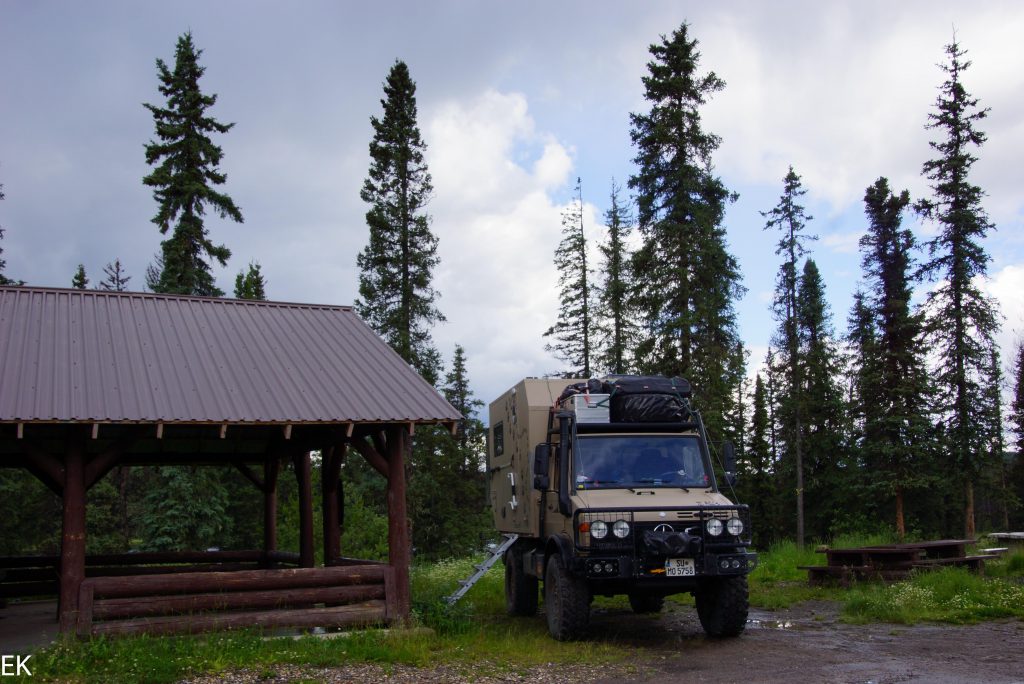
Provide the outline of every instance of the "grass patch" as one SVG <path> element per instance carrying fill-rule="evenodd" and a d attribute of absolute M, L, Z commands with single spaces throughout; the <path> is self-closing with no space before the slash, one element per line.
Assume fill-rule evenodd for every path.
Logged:
<path fill-rule="evenodd" d="M 890 585 L 866 584 L 852 588 L 847 594 L 843 609 L 843 619 L 851 623 L 882 622 L 913 624 L 924 621 L 944 622 L 958 624 L 979 622 L 985 620 L 1010 617 L 1024 618 L 1024 587 L 1019 583 L 976 575 L 962 568 L 949 567 L 926 572 L 915 573 L 909 580 Z"/>
<path fill-rule="evenodd" d="M 178 637 L 136 637 L 63 642 L 32 655 L 30 681 L 60 681 L 87 684 L 125 681 L 172 682 L 201 673 L 215 674 L 244 667 L 268 679 L 277 665 L 328 667 L 351 663 L 399 664 L 420 667 L 448 664 L 487 670 L 498 676 L 548 664 L 619 664 L 636 656 L 637 648 L 615 638 L 562 644 L 550 638 L 543 618 L 510 618 L 505 611 L 503 566 L 498 562 L 457 604 L 449 607 L 443 598 L 457 590 L 458 580 L 469 576 L 482 557 L 414 566 L 411 574 L 414 624 L 431 630 L 354 631 L 346 637 L 265 640 L 257 631 Z M 806 572 L 796 566 L 820 564 L 825 559 L 811 548 L 799 549 L 789 542 L 777 544 L 760 554 L 760 565 L 750 577 L 751 606 L 767 609 L 783 609 L 807 600 L 829 600 L 843 603 L 843 619 L 855 623 L 880 621 L 907 624 L 928 620 L 959 623 L 1014 616 L 1024 617 L 1024 552 L 989 563 L 991 577 L 979 577 L 957 568 L 914 575 L 909 581 L 893 585 L 862 584 L 851 589 L 807 586 Z M 594 609 L 629 611 L 625 596 L 595 598 Z M 833 546 L 852 546 L 886 542 L 864 537 L 835 540 Z M 685 607 L 694 604 L 691 595 L 670 596 L 671 603 Z"/>

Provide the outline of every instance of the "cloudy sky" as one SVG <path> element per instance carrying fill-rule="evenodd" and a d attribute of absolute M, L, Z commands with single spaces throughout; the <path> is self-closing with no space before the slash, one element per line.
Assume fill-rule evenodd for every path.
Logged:
<path fill-rule="evenodd" d="M 0 179 L 7 197 L 0 207 L 6 275 L 36 285 L 67 287 L 79 262 L 96 284 L 106 264 L 120 257 L 137 289 L 162 237 L 152 223 L 156 203 L 140 180 L 147 172 L 142 146 L 153 137 L 153 121 L 143 102 L 160 103 L 154 59 L 172 62 L 176 37 L 191 29 L 206 68 L 203 91 L 219 95 L 213 115 L 237 126 L 217 141 L 225 152 L 226 191 L 243 210 L 244 225 L 209 219 L 211 237 L 234 251 L 228 268 L 215 271 L 221 289 L 232 291 L 234 275 L 254 259 L 262 265 L 272 300 L 351 304 L 357 295 L 356 256 L 367 240 L 360 189 L 368 168 L 369 116 L 379 114 L 383 80 L 396 58 L 406 61 L 417 84 L 420 121 L 436 192 L 429 207 L 442 261 L 434 277 L 447 323 L 435 330 L 435 341 L 447 359 L 456 343 L 465 346 L 476 394 L 487 402 L 522 377 L 558 369 L 540 336 L 556 317 L 556 274 L 550 261 L 560 237 L 559 215 L 581 176 L 588 232 L 598 238 L 612 179 L 624 184 L 633 171 L 628 113 L 647 111 L 642 88 L 650 44 L 688 20 L 702 52 L 702 68 L 715 71 L 728 85 L 704 110 L 705 127 L 723 138 L 714 165 L 727 186 L 741 195 L 726 216 L 730 247 L 739 260 L 748 292 L 737 308 L 752 367 L 762 360 L 774 325 L 767 307 L 779 262 L 760 212 L 775 206 L 789 164 L 803 177 L 812 232 L 820 237 L 811 249 L 825 276 L 836 328 L 843 329 L 860 272 L 857 239 L 864 229 L 863 190 L 880 175 L 918 199 L 929 192 L 920 167 L 932 154 L 925 125 L 944 75 L 937 66 L 954 33 L 973 61 L 964 84 L 992 112 L 980 127 L 989 135 L 972 178 L 987 191 L 985 207 L 997 227 L 985 244 L 992 257 L 986 290 L 1000 302 L 1004 315 L 1003 350 L 1024 333 L 1024 46 L 1024 4 L 1017 2 L 545 2 L 240 2 L 94 2 L 0 0 Z M 907 217 L 922 240 L 935 229 Z"/>

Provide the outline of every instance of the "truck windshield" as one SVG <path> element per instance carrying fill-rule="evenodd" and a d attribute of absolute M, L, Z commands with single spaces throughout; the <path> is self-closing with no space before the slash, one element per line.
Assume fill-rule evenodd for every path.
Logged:
<path fill-rule="evenodd" d="M 577 489 L 648 487 L 709 487 L 710 481 L 703 462 L 697 437 L 692 435 L 597 435 L 577 437 L 573 451 L 574 481 Z"/>

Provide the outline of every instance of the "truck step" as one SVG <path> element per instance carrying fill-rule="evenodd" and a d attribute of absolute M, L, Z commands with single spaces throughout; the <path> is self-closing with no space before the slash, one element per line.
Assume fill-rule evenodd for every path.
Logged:
<path fill-rule="evenodd" d="M 501 544 L 492 546 L 488 548 L 489 555 L 483 562 L 474 565 L 475 572 L 468 579 L 461 579 L 457 581 L 460 587 L 456 592 L 444 598 L 446 602 L 451 605 L 458 601 L 503 555 L 506 550 L 518 539 L 518 534 L 505 534 L 505 539 Z"/>

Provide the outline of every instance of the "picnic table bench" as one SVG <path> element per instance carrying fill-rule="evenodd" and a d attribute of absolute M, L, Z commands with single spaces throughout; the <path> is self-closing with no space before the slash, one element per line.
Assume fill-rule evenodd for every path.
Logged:
<path fill-rule="evenodd" d="M 983 572 L 985 560 L 995 558 L 995 554 L 967 555 L 967 545 L 977 543 L 970 539 L 941 540 L 837 549 L 825 548 L 818 550 L 826 555 L 826 566 L 797 566 L 808 571 L 808 579 L 811 585 L 837 581 L 845 586 L 856 579 L 892 581 L 906 578 L 912 570 L 946 566 L 961 566 L 977 572 Z"/>

